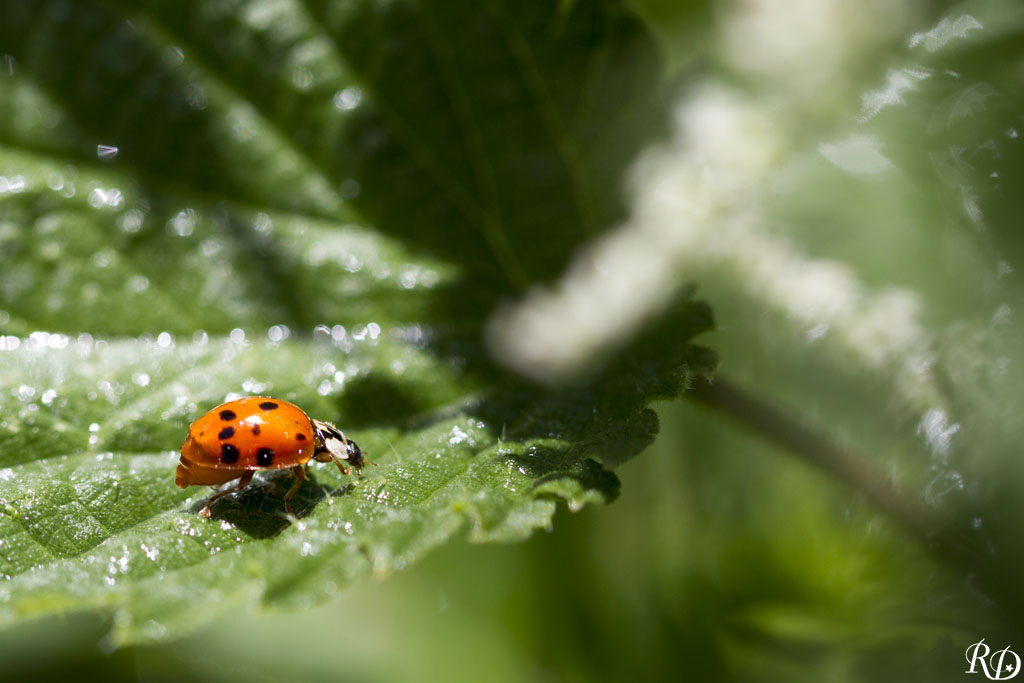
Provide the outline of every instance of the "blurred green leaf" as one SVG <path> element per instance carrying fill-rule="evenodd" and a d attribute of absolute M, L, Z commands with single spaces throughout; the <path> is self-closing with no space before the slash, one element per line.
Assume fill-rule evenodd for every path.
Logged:
<path fill-rule="evenodd" d="M 615 3 L 532 4 L 509 11 L 497 3 L 319 2 L 79 3 L 54 1 L 0 4 L 0 35 L 8 69 L 0 95 L 0 171 L 10 187 L 0 209 L 1 255 L 14 264 L 0 289 L 0 304 L 13 319 L 2 327 L 22 332 L 34 326 L 120 335 L 161 329 L 225 331 L 239 325 L 366 321 L 368 313 L 400 320 L 428 314 L 475 328 L 486 305 L 535 281 L 555 278 L 574 248 L 621 216 L 620 177 L 641 146 L 663 131 L 664 105 L 655 47 L 639 23 Z M 459 266 L 458 280 L 429 298 L 393 295 L 396 288 L 436 282 L 436 272 L 420 273 L 437 259 Z M 106 266 L 118 255 L 141 271 L 125 282 L 114 282 Z M 416 250 L 416 261 L 403 268 L 403 254 L 380 234 L 398 238 Z M 368 251 L 382 250 L 374 269 L 363 267 Z"/>

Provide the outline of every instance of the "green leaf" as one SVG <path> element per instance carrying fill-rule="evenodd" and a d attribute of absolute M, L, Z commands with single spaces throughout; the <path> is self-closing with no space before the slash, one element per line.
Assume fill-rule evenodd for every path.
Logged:
<path fill-rule="evenodd" d="M 712 325 L 710 312 L 687 296 L 616 358 L 602 360 L 583 381 L 556 390 L 538 388 L 495 368 L 480 340 L 484 320 L 497 302 L 558 276 L 575 248 L 622 217 L 620 179 L 635 154 L 664 128 L 660 71 L 652 43 L 637 21 L 614 2 L 506 8 L 494 3 L 403 2 L 77 3 L 51 1 L 0 4 L 0 44 L 6 55 L 0 98 L 0 570 L 0 624 L 50 613 L 95 609 L 112 617 L 111 644 L 173 637 L 237 606 L 297 606 L 331 595 L 364 574 L 387 575 L 458 535 L 476 542 L 516 542 L 551 524 L 558 500 L 573 508 L 614 499 L 619 482 L 610 469 L 644 449 L 658 429 L 650 401 L 678 396 L 693 372 L 710 373 L 716 358 L 689 340 Z M 357 479 L 317 466 L 294 500 L 298 520 L 282 514 L 290 473 L 261 474 L 247 490 L 218 501 L 208 522 L 197 515 L 209 492 L 172 486 L 176 454 L 190 422 L 225 399 L 263 393 L 296 402 L 313 417 L 336 421 L 377 464 Z"/>
<path fill-rule="evenodd" d="M 402 321 L 423 316 L 473 318 L 509 291 L 556 277 L 580 241 L 601 231 L 621 215 L 620 177 L 643 143 L 663 131 L 664 106 L 654 45 L 638 23 L 614 3 L 581 2 L 559 10 L 540 4 L 505 10 L 496 3 L 355 2 L 342 5 L 273 0 L 259 3 L 74 3 L 52 0 L 0 8 L 0 39 L 10 59 L 0 100 L 0 174 L 9 180 L 0 221 L 1 254 L 14 265 L 0 288 L 0 302 L 12 320 L 3 326 L 128 335 L 140 330 L 226 331 L 240 325 L 283 323 L 310 327 L 322 321 L 365 322 L 369 313 Z M 429 299 L 393 296 L 396 287 L 436 283 L 436 273 L 421 273 L 424 254 L 460 267 L 458 283 Z M 137 274 L 121 283 L 106 268 L 126 251 Z M 406 265 L 382 232 L 415 250 L 417 261 Z M 387 266 L 362 267 L 378 248 Z"/>
<path fill-rule="evenodd" d="M 623 360 L 601 383 L 555 393 L 509 383 L 479 384 L 461 368 L 437 357 L 393 328 L 386 336 L 362 329 L 339 342 L 325 332 L 306 340 L 249 342 L 218 339 L 177 344 L 164 340 L 90 341 L 38 333 L 15 351 L 4 351 L 0 438 L 0 570 L 9 580 L 0 586 L 0 620 L 60 610 L 98 608 L 114 610 L 116 640 L 162 638 L 240 604 L 303 605 L 334 592 L 365 573 L 385 574 L 403 567 L 463 530 L 475 542 L 523 540 L 536 529 L 549 527 L 557 499 L 574 508 L 615 498 L 619 481 L 595 459 L 614 465 L 648 445 L 658 425 L 644 403 L 681 392 L 689 370 L 709 371 L 713 357 L 682 342 L 661 369 L 640 356 Z M 295 523 L 283 514 L 283 496 L 292 481 L 286 470 L 258 478 L 246 491 L 215 503 L 209 522 L 196 515 L 208 494 L 203 490 L 180 491 L 172 486 L 176 451 L 190 421 L 225 398 L 225 392 L 270 394 L 297 401 L 314 416 L 336 419 L 348 403 L 395 402 L 410 407 L 406 414 L 365 415 L 370 422 L 345 426 L 378 467 L 368 468 L 363 478 L 346 478 L 331 466 L 315 468 L 312 481 L 298 490 Z M 710 320 L 699 307 L 685 312 L 685 318 Z M 661 334 L 679 332 L 675 322 Z"/>

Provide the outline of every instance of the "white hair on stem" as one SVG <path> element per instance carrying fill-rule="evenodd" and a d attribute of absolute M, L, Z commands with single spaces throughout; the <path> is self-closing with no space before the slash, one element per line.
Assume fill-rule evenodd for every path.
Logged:
<path fill-rule="evenodd" d="M 921 301 L 915 292 L 895 287 L 869 289 L 849 266 L 838 261 L 808 258 L 798 245 L 774 231 L 765 219 L 764 194 L 793 159 L 794 112 L 768 95 L 709 82 L 693 90 L 677 108 L 675 134 L 668 143 L 645 154 L 632 171 L 632 207 L 625 222 L 578 253 L 561 279 L 549 288 L 535 288 L 518 301 L 506 303 L 495 312 L 486 328 L 489 346 L 502 363 L 540 382 L 558 383 L 586 371 L 597 359 L 624 344 L 648 320 L 675 299 L 684 281 L 698 280 L 703 274 L 727 271 L 750 300 L 784 315 L 812 341 L 825 336 L 863 364 L 891 375 L 899 395 L 922 412 L 941 399 L 932 375 L 931 337 L 920 322 Z M 727 58 L 759 75 L 766 65 L 779 64 L 779 77 L 792 74 L 793 59 L 829 69 L 856 55 L 858 29 L 826 19 L 846 12 L 836 0 L 831 11 L 819 11 L 815 30 L 826 33 L 803 38 L 803 55 L 780 54 L 777 59 L 749 60 L 750 55 L 736 54 Z M 844 171 L 862 174 L 885 174 L 891 165 L 871 138 L 852 137 L 841 143 L 824 146 L 818 151 Z M 757 24 L 742 16 L 722 40 L 725 51 L 763 52 L 779 44 L 768 29 L 757 35 Z M 883 106 L 890 106 L 924 74 L 909 72 L 887 85 L 887 93 L 865 102 L 861 117 L 868 118 Z M 755 13 L 793 13 L 795 8 L 765 1 L 745 4 Z M 890 10 L 883 9 L 862 26 L 861 36 L 878 30 L 877 18 Z M 786 19 L 780 16 L 761 26 L 770 27 Z M 831 46 L 835 54 L 820 53 Z M 736 40 L 737 31 L 747 39 Z"/>

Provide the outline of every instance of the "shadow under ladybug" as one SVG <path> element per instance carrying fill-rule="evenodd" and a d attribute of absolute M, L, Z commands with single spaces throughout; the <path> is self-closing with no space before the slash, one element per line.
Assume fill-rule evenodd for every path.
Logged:
<path fill-rule="evenodd" d="M 278 470 L 252 480 L 251 484 L 233 496 L 220 497 L 212 506 L 211 518 L 231 525 L 252 538 L 261 539 L 272 537 L 288 526 L 293 519 L 301 519 L 311 514 L 320 503 L 327 499 L 348 495 L 352 489 L 352 483 L 335 487 L 322 485 L 313 473 L 309 473 L 305 480 L 300 481 L 290 500 L 291 511 L 286 511 L 284 496 L 294 487 L 295 480 L 287 470 Z M 189 508 L 192 513 L 197 513 L 205 507 L 206 502 L 198 501 Z"/>

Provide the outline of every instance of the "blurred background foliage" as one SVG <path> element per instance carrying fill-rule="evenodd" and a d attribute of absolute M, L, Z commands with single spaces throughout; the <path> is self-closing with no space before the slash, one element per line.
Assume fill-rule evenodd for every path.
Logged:
<path fill-rule="evenodd" d="M 91 674 L 110 680 L 686 680 L 951 680 L 963 677 L 965 648 L 979 640 L 1024 650 L 1019 442 L 1021 391 L 1019 190 L 1024 172 L 1024 14 L 1013 0 L 953 2 L 581 2 L 537 3 L 359 2 L 85 3 L 0 1 L 0 52 L 11 57 L 0 100 L 3 207 L 0 333 L 22 336 L 36 329 L 118 336 L 339 323 L 422 321 L 443 331 L 438 353 L 458 353 L 485 376 L 495 374 L 479 341 L 498 305 L 532 307 L 538 282 L 554 297 L 551 309 L 529 308 L 530 335 L 574 347 L 581 335 L 546 336 L 545 309 L 599 340 L 608 326 L 624 330 L 596 354 L 609 353 L 697 282 L 719 325 L 700 340 L 719 352 L 721 376 L 864 459 L 905 495 L 948 519 L 962 547 L 908 532 L 852 481 L 838 482 L 735 422 L 689 402 L 660 404 L 661 434 L 649 449 L 617 470 L 622 494 L 611 506 L 557 514 L 551 531 L 514 546 L 448 545 L 386 582 L 362 581 L 319 608 L 283 614 L 227 614 L 201 633 L 165 644 L 109 650 L 104 619 L 78 613 L 7 628 L 0 642 L 4 676 L 17 680 Z M 602 287 L 637 292 L 629 312 L 604 298 L 592 316 L 571 294 Z M 54 205 L 19 189 L 22 168 L 59 194 L 77 181 L 78 203 Z M 368 273 L 322 253 L 325 245 L 395 265 L 390 274 Z M 536 349 L 491 345 L 502 363 L 521 370 Z M 601 260 L 602 248 L 613 256 L 595 288 L 579 259 Z M 167 230 L 139 231 L 135 221 L 154 220 Z M 103 279 L 123 252 L 132 258 Z M 119 146 L 112 160 L 97 145 Z"/>

